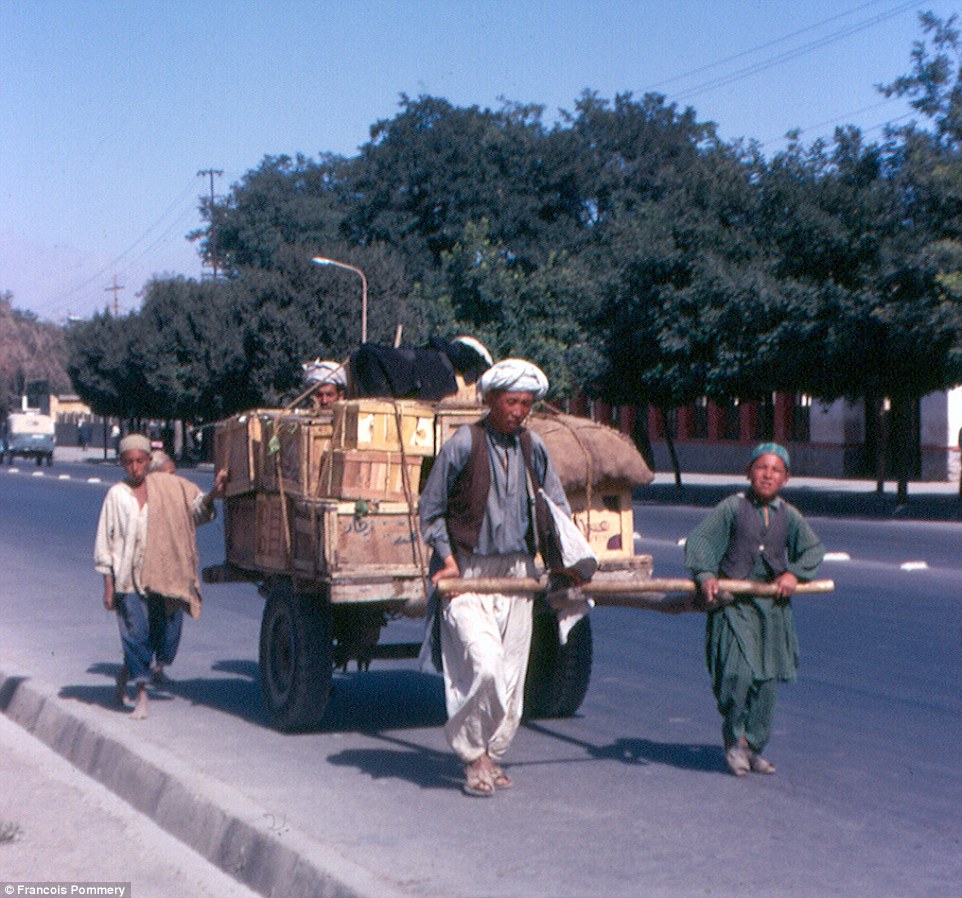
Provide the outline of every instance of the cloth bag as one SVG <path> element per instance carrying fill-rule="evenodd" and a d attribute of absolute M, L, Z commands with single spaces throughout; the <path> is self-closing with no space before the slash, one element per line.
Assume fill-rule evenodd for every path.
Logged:
<path fill-rule="evenodd" d="M 600 565 L 586 538 L 571 518 L 539 487 L 538 492 L 538 501 L 544 503 L 547 514 L 543 516 L 540 549 L 544 563 L 551 573 L 568 575 L 578 583 L 589 582 Z"/>
<path fill-rule="evenodd" d="M 562 584 L 566 581 L 572 581 L 576 584 L 588 582 L 597 570 L 600 563 L 587 540 L 571 518 L 539 488 L 537 500 L 542 507 L 542 519 L 540 531 L 542 558 L 551 575 L 550 580 L 556 584 L 548 590 L 565 596 L 566 602 L 556 610 L 560 644 L 565 645 L 572 628 L 587 614 L 595 603 L 590 599 L 586 599 L 577 588 L 565 588 Z"/>

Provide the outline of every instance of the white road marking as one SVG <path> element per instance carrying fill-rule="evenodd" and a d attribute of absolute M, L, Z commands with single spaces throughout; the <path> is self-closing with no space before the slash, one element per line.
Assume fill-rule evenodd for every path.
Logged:
<path fill-rule="evenodd" d="M 913 561 L 911 562 L 906 562 L 900 565 L 900 569 L 904 571 L 911 571 L 928 569 L 928 564 L 924 561 Z"/>
<path fill-rule="evenodd" d="M 824 559 L 826 561 L 851 561 L 851 556 L 846 552 L 830 552 L 825 554 Z"/>

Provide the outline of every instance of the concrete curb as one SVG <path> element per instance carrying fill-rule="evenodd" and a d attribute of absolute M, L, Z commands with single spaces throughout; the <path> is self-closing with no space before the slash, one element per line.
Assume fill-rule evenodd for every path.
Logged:
<path fill-rule="evenodd" d="M 158 745 L 137 742 L 121 723 L 98 719 L 95 710 L 58 699 L 55 689 L 22 673 L 0 672 L 0 711 L 92 778 L 98 781 L 233 878 L 265 896 L 283 895 L 287 898 L 411 898 L 410 894 L 287 825 L 225 784 L 210 781 Z"/>

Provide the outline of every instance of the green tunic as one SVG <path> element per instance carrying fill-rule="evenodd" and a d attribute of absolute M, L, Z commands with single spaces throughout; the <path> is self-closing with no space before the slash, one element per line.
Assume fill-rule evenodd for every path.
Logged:
<path fill-rule="evenodd" d="M 792 681 L 797 677 L 798 643 L 789 600 L 742 596 L 735 602 L 708 613 L 706 637 L 706 660 L 713 679 L 717 682 L 731 662 L 747 664 L 754 681 L 772 680 Z M 718 574 L 718 570 L 734 532 L 740 495 L 734 495 L 723 501 L 693 530 L 686 543 L 685 565 L 699 583 Z M 768 506 L 775 511 L 783 504 L 788 515 L 787 570 L 801 580 L 811 580 L 815 575 L 825 552 L 821 542 L 796 508 L 777 496 Z M 749 576 L 751 580 L 767 582 L 773 579 L 760 556 Z M 749 493 L 748 497 L 762 518 L 765 506 Z M 736 661 L 732 656 L 736 646 L 741 657 Z"/>

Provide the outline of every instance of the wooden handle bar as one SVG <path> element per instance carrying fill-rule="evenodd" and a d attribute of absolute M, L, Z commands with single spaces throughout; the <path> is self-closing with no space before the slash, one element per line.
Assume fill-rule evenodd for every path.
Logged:
<path fill-rule="evenodd" d="M 613 580 L 585 584 L 580 591 L 587 597 L 595 599 L 598 604 L 624 604 L 618 601 L 605 601 L 605 597 L 626 598 L 633 595 L 655 593 L 673 593 L 694 594 L 699 589 L 693 580 L 681 578 L 641 580 Z M 517 579 L 509 578 L 495 578 L 473 579 L 450 578 L 439 581 L 437 588 L 441 595 L 456 593 L 507 594 L 545 591 L 546 582 L 530 578 Z M 775 596 L 775 584 L 749 581 L 720 579 L 718 588 L 723 592 L 761 596 Z M 820 594 L 834 591 L 834 580 L 814 580 L 798 583 L 794 594 Z"/>

